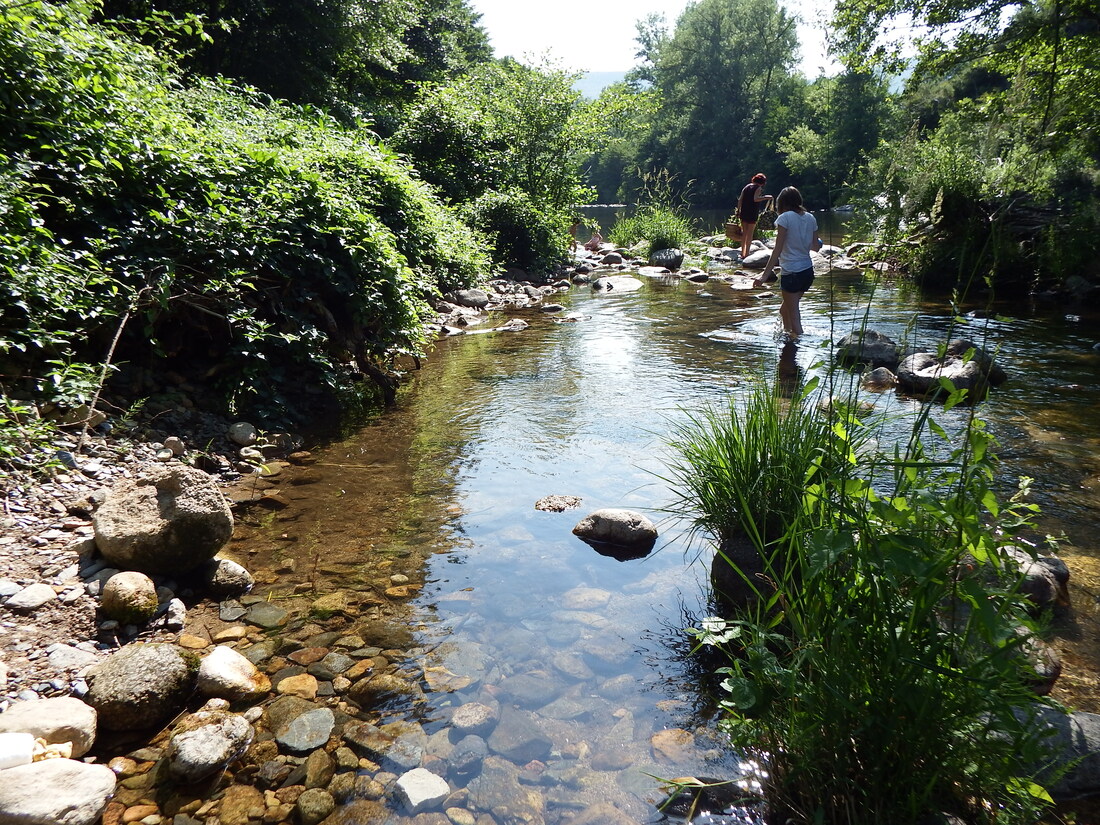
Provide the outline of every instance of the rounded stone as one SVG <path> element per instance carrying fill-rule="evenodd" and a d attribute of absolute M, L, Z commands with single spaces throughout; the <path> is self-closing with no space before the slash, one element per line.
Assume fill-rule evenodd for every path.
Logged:
<path fill-rule="evenodd" d="M 124 571 L 114 575 L 104 584 L 101 596 L 101 608 L 104 614 L 124 624 L 144 625 L 157 613 L 158 599 L 155 585 L 148 575 L 135 571 Z"/>

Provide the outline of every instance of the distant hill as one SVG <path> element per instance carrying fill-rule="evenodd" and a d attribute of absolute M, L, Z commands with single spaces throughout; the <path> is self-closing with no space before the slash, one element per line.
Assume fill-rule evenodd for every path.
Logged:
<path fill-rule="evenodd" d="M 574 86 L 585 98 L 595 100 L 604 88 L 614 83 L 621 82 L 625 77 L 626 71 L 611 72 L 587 72 L 581 78 L 577 80 Z"/>

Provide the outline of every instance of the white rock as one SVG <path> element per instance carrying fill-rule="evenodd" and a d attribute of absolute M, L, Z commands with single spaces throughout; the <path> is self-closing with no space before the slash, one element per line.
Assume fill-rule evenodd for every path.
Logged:
<path fill-rule="evenodd" d="M 199 667 L 197 684 L 200 694 L 210 697 L 217 697 L 234 701 L 269 691 L 271 686 L 270 680 L 250 661 L 231 647 L 221 645 L 214 648 L 204 658 Z"/>
<path fill-rule="evenodd" d="M 439 807 L 449 794 L 450 790 L 448 782 L 425 768 L 416 768 L 402 775 L 395 784 L 396 795 L 405 805 L 409 813 L 413 815 Z"/>
<path fill-rule="evenodd" d="M 37 583 L 25 588 L 8 599 L 5 604 L 9 608 L 15 610 L 34 610 L 49 602 L 57 599 L 57 595 L 51 586 L 41 583 Z"/>
<path fill-rule="evenodd" d="M 79 699 L 68 697 L 38 699 L 16 703 L 0 715 L 0 732 L 20 732 L 45 740 L 47 744 L 71 743 L 73 747 L 72 757 L 79 758 L 88 752 L 94 743 L 97 725 L 97 715 L 94 709 Z"/>
<path fill-rule="evenodd" d="M 98 822 L 116 786 L 116 775 L 106 765 L 88 764 L 69 759 L 55 758 L 11 768 L 3 772 L 3 780 L 0 784 L 0 825 L 93 825 Z"/>
<path fill-rule="evenodd" d="M 0 771 L 19 766 L 32 763 L 35 744 L 35 737 L 30 733 L 6 732 L 0 732 Z"/>

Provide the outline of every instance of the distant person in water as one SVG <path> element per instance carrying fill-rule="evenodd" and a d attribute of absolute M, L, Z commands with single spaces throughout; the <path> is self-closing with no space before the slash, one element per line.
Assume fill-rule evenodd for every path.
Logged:
<path fill-rule="evenodd" d="M 810 251 L 820 249 L 822 245 L 816 219 L 804 208 L 801 193 L 795 187 L 787 187 L 780 192 L 776 202 L 777 215 L 776 222 L 777 234 L 773 250 L 763 272 L 753 283 L 758 288 L 767 282 L 774 266 L 778 263 L 781 270 L 780 285 L 782 297 L 780 315 L 789 340 L 794 342 L 803 332 L 800 314 L 800 300 L 812 284 L 815 276 Z"/>
<path fill-rule="evenodd" d="M 762 192 L 768 178 L 762 173 L 757 173 L 742 190 L 738 202 L 737 213 L 741 226 L 741 254 L 743 259 L 748 257 L 751 247 L 757 221 L 762 210 L 773 197 Z"/>
<path fill-rule="evenodd" d="M 604 239 L 598 228 L 593 231 L 591 238 L 584 244 L 584 248 L 590 251 L 598 251 Z"/>

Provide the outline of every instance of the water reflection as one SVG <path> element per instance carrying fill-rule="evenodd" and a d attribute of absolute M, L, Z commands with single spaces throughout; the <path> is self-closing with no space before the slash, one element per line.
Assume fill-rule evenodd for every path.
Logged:
<path fill-rule="evenodd" d="M 312 484 L 287 487 L 288 511 L 248 537 L 251 552 L 278 570 L 280 593 L 311 584 L 318 589 L 385 589 L 390 570 L 418 569 L 422 578 L 410 618 L 420 643 L 411 672 L 423 673 L 429 707 L 416 709 L 432 754 L 452 753 L 454 712 L 473 703 L 493 708 L 527 750 L 490 742 L 489 776 L 466 788 L 469 808 L 486 813 L 509 792 L 522 794 L 531 821 L 556 822 L 606 803 L 636 822 L 655 821 L 666 790 L 659 778 L 739 775 L 742 765 L 724 748 L 679 628 L 707 612 L 705 548 L 691 544 L 679 525 L 663 518 L 659 550 L 644 558 L 625 562 L 600 554 L 570 534 L 580 515 L 602 507 L 628 507 L 661 517 L 672 497 L 658 478 L 667 459 L 664 437 L 688 410 L 719 403 L 755 376 L 776 380 L 788 395 L 812 376 L 827 377 L 829 342 L 864 324 L 905 342 L 922 343 L 965 334 L 997 352 L 1012 378 L 979 409 L 1003 444 L 1006 475 L 1033 474 L 1048 528 L 1069 534 L 1066 556 L 1085 591 L 1100 592 L 1095 562 L 1100 482 L 1100 357 L 1084 332 L 1089 322 L 1018 312 L 1015 317 L 958 318 L 947 305 L 917 301 L 906 289 L 856 276 L 825 276 L 802 302 L 806 334 L 797 345 L 776 343 L 777 295 L 739 292 L 723 284 L 652 280 L 639 292 L 597 296 L 581 289 L 561 298 L 587 319 L 567 325 L 533 313 L 526 332 L 465 336 L 441 341 L 393 410 L 321 457 Z M 1062 645 L 1073 676 L 1063 697 L 1098 711 L 1089 645 L 1097 640 L 1095 602 L 1085 596 Z M 535 501 L 552 494 L 581 497 L 581 511 L 536 511 Z M 916 405 L 887 393 L 867 400 L 902 413 Z M 937 413 L 948 432 L 958 430 L 967 410 Z"/>

